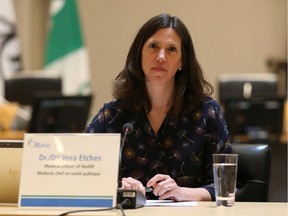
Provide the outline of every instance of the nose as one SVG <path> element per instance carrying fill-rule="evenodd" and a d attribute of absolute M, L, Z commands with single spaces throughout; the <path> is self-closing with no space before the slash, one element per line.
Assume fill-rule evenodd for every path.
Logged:
<path fill-rule="evenodd" d="M 165 51 L 166 50 L 161 49 L 158 54 L 156 60 L 157 61 L 161 62 L 159 63 L 166 62 Z"/>

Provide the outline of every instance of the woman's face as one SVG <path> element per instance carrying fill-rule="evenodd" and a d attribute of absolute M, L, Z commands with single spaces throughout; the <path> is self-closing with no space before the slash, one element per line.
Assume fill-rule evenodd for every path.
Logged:
<path fill-rule="evenodd" d="M 182 66 L 181 55 L 182 57 L 181 50 L 181 41 L 176 31 L 172 28 L 165 28 L 159 30 L 146 41 L 142 49 L 142 68 L 144 72 L 145 76 L 147 82 L 159 84 L 174 84 L 174 78 L 176 73 L 179 68 L 180 71 Z"/>

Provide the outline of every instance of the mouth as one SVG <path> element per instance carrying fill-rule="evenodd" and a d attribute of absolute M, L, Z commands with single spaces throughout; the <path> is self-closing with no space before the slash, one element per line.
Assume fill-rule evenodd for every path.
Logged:
<path fill-rule="evenodd" d="M 161 67 L 153 67 L 151 68 L 153 71 L 160 72 L 166 72 L 167 70 L 165 68 Z"/>

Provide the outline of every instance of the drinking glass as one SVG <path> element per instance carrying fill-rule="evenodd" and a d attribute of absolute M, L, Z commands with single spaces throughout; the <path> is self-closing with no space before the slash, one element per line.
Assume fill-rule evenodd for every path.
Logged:
<path fill-rule="evenodd" d="M 236 183 L 237 179 L 237 171 L 238 155 L 236 154 L 213 154 L 213 168 L 214 184 L 216 200 L 216 205 L 219 206 L 233 206 L 235 202 Z"/>

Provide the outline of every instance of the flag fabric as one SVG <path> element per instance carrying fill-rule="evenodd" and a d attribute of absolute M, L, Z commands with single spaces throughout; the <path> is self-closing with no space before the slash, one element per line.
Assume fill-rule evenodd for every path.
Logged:
<path fill-rule="evenodd" d="M 0 58 L 0 95 L 3 96 L 4 94 L 4 79 L 14 75 L 18 73 L 22 70 L 20 44 L 19 38 L 17 37 L 16 24 L 16 16 L 15 11 L 14 4 L 13 0 L 0 0 Z"/>
<path fill-rule="evenodd" d="M 89 78 L 90 80 L 90 74 L 88 57 L 88 53 L 85 47 L 81 30 L 81 23 L 78 15 L 77 0 L 51 0 L 50 15 L 49 32 L 45 54 L 44 64 L 44 68 L 57 73 L 62 76 L 62 92 L 69 95 L 74 94 L 90 94 L 91 92 Z"/>

